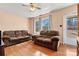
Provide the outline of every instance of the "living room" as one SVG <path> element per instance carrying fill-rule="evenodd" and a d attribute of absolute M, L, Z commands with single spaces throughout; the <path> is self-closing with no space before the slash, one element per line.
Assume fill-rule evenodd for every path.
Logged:
<path fill-rule="evenodd" d="M 4 45 L 1 46 L 2 50 L 2 54 L 6 56 L 70 56 L 68 55 L 73 56 L 77 56 L 77 44 L 76 39 L 78 34 L 76 34 L 76 38 L 70 41 L 66 40 L 68 39 L 67 36 L 64 36 L 68 33 L 66 31 L 67 27 L 66 29 L 67 24 L 65 24 L 65 19 L 69 19 L 72 18 L 77 17 L 77 4 L 75 3 L 31 3 L 27 4 L 17 3 L 4 3 L 0 4 L 0 26 L 2 41 L 4 42 L 0 42 Z M 73 28 L 70 28 L 71 26 L 68 29 L 68 30 L 72 30 Z M 71 31 L 71 32 L 72 33 L 74 31 Z M 67 17 L 67 18 L 64 17 L 68 16 Z M 35 9 L 30 9 L 33 8 Z M 76 30 L 78 30 L 77 28 Z"/>

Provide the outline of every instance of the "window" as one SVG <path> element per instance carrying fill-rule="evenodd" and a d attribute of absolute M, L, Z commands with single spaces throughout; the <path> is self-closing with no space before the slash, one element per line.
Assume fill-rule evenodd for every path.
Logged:
<path fill-rule="evenodd" d="M 41 27 L 41 23 L 40 19 L 36 18 L 38 19 L 34 19 L 34 33 L 38 33 L 40 31 Z"/>
<path fill-rule="evenodd" d="M 33 24 L 34 22 L 34 26 L 32 27 L 34 27 L 34 31 L 32 32 L 37 33 L 38 33 L 42 30 L 46 31 L 49 30 L 50 30 L 50 21 L 49 17 L 46 17 L 44 18 L 39 19 L 39 18 L 34 19 Z"/>
<path fill-rule="evenodd" d="M 49 31 L 49 24 L 50 26 L 49 21 L 49 17 L 45 17 L 47 18 L 42 18 L 41 21 L 41 30 L 47 31 L 48 29 Z"/>
<path fill-rule="evenodd" d="M 68 18 L 67 23 L 67 30 L 73 30 L 77 32 L 77 27 L 78 29 L 77 24 L 77 17 L 71 17 L 73 18 Z"/>

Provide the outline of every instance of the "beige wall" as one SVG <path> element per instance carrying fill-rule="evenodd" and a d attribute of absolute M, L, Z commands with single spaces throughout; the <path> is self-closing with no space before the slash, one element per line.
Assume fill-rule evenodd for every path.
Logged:
<path fill-rule="evenodd" d="M 0 12 L 0 30 L 4 31 L 5 30 L 27 30 L 32 33 L 33 31 L 33 25 L 32 22 L 33 24 L 32 19 L 34 18 L 30 19 L 29 19 L 15 15 L 5 12 Z M 60 38 L 62 43 L 63 39 L 63 27 L 60 27 L 60 25 L 63 25 L 64 15 L 70 13 L 74 11 L 77 11 L 76 5 L 75 5 L 65 8 L 55 11 L 51 12 L 52 13 L 47 13 L 40 16 L 36 16 L 40 18 L 41 18 L 45 17 L 49 15 L 53 16 L 52 17 L 52 22 L 51 27 L 52 25 L 52 30 L 58 30 L 60 33 Z M 35 17 L 35 18 L 36 18 L 36 17 Z"/>
<path fill-rule="evenodd" d="M 53 16 L 52 17 L 52 22 L 51 27 L 52 25 L 52 30 L 56 30 L 59 31 L 60 35 L 61 43 L 63 40 L 63 27 L 60 27 L 60 25 L 63 25 L 64 15 L 70 13 L 74 12 L 72 11 L 77 11 L 77 9 L 76 5 L 72 5 L 72 6 L 67 7 L 59 10 L 53 11 L 49 13 L 39 16 L 36 16 L 40 18 L 45 17 L 49 15 Z M 34 18 L 36 18 L 35 16 Z M 33 19 L 33 18 L 32 17 L 32 19 Z M 31 22 L 32 22 L 32 21 L 31 20 Z M 31 26 L 32 26 L 32 25 L 31 24 Z M 32 30 L 31 31 L 32 33 Z"/>
<path fill-rule="evenodd" d="M 17 15 L 12 14 L 5 12 L 0 12 L 0 30 L 4 31 L 5 30 L 28 30 L 29 32 L 29 20 L 26 18 L 17 16 Z"/>
<path fill-rule="evenodd" d="M 57 11 L 52 12 L 52 25 L 53 23 L 52 28 L 54 30 L 59 30 L 60 34 L 61 43 L 63 40 L 63 27 L 61 27 L 59 26 L 64 24 L 63 21 L 65 18 L 64 19 L 65 14 L 67 14 L 71 13 L 75 11 L 77 11 L 77 7 L 78 6 L 75 5 L 65 8 L 62 9 Z"/>

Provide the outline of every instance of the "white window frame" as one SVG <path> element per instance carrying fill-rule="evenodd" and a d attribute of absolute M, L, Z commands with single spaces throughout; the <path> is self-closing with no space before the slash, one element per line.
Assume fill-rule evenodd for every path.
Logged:
<path fill-rule="evenodd" d="M 38 31 L 37 33 L 36 30 L 36 21 L 39 21 L 39 19 L 41 23 L 42 20 L 48 19 L 49 21 L 48 30 L 51 30 L 51 23 L 52 25 L 51 21 L 52 23 L 51 18 L 50 16 L 46 16 L 48 17 L 40 18 L 35 18 L 33 21 L 33 34 L 40 34 L 40 32 L 41 30 L 42 32 L 42 24 L 40 24 L 40 31 Z"/>

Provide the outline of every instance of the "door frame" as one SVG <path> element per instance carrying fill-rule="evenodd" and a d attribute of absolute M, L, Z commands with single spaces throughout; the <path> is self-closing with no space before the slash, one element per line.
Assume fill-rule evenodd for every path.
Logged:
<path fill-rule="evenodd" d="M 68 17 L 75 16 L 77 16 L 77 12 L 75 11 L 65 14 L 64 15 L 63 24 L 63 44 L 67 44 L 64 42 L 64 39 L 65 41 L 67 37 L 66 36 L 66 30 L 67 26 L 65 25 L 67 25 L 67 21 L 66 21 Z"/>

